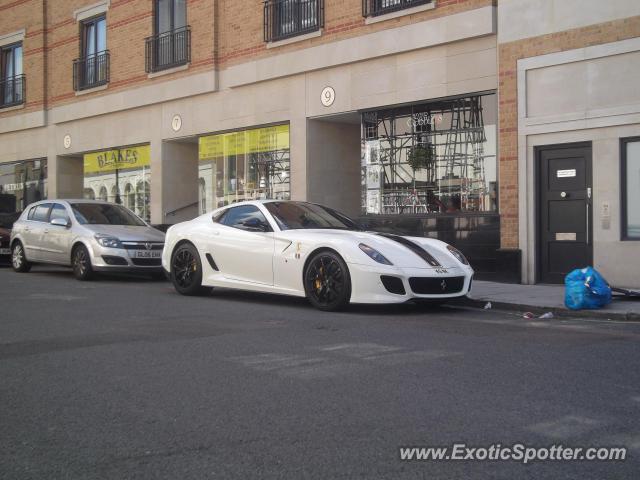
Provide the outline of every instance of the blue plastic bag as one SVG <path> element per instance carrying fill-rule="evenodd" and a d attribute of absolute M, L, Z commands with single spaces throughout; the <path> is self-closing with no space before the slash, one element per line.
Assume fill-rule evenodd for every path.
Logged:
<path fill-rule="evenodd" d="M 574 310 L 602 308 L 611 302 L 612 298 L 611 288 L 608 283 L 601 274 L 591 267 L 573 270 L 565 278 L 565 305 L 570 309 Z"/>

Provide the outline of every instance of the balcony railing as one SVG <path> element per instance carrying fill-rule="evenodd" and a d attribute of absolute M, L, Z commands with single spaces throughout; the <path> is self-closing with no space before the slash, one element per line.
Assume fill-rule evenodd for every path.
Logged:
<path fill-rule="evenodd" d="M 176 67 L 187 64 L 191 61 L 191 34 L 190 27 L 186 26 L 181 28 L 159 34 L 146 38 L 145 68 L 147 73 L 151 73 Z"/>
<path fill-rule="evenodd" d="M 73 86 L 75 91 L 80 91 L 105 85 L 109 82 L 110 72 L 110 58 L 109 51 L 105 50 L 85 57 L 74 60 L 73 65 Z"/>
<path fill-rule="evenodd" d="M 324 21 L 324 0 L 266 0 L 264 3 L 264 40 L 267 42 L 277 41 L 316 31 L 323 27 Z"/>
<path fill-rule="evenodd" d="M 21 75 L 0 79 L 0 108 L 4 108 L 23 104 L 25 100 L 26 86 L 26 79 L 25 74 Z"/>
<path fill-rule="evenodd" d="M 432 0 L 363 0 L 362 3 L 363 17 L 370 17 L 377 16 L 413 7 L 432 3 Z"/>

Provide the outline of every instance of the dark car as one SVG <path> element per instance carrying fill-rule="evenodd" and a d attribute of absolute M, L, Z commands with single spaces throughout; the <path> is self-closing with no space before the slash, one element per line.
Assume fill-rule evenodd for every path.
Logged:
<path fill-rule="evenodd" d="M 20 216 L 21 212 L 15 213 L 0 213 L 0 264 L 10 263 L 10 237 L 13 224 Z"/>

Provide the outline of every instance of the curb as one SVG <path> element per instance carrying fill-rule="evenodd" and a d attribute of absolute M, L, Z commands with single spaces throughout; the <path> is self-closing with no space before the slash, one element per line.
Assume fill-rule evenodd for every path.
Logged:
<path fill-rule="evenodd" d="M 571 310 L 561 307 L 545 307 L 535 306 L 517 303 L 494 301 L 489 299 L 476 299 L 467 297 L 463 297 L 454 302 L 449 303 L 452 305 L 458 305 L 480 309 L 484 309 L 486 302 L 491 302 L 493 309 L 511 311 L 531 312 L 538 316 L 548 312 L 553 313 L 555 317 L 587 318 L 605 320 L 628 321 L 633 321 L 640 322 L 640 313 L 632 312 L 615 312 L 604 310 Z"/>

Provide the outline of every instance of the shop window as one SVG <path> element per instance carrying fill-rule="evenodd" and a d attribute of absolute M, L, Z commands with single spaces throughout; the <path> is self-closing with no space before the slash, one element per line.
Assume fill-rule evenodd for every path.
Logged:
<path fill-rule="evenodd" d="M 104 151 L 88 153 L 84 155 L 84 185 L 85 191 L 98 191 L 98 199 L 122 204 L 134 212 L 146 221 L 150 221 L 151 214 L 150 203 L 150 145 L 141 146 L 125 147 Z"/>
<path fill-rule="evenodd" d="M 0 108 L 15 106 L 24 103 L 25 83 L 25 76 L 23 75 L 22 52 L 22 43 L 17 43 L 0 48 Z"/>
<path fill-rule="evenodd" d="M 46 160 L 32 160 L 8 163 L 0 163 L 0 226 L 10 228 L 19 215 L 29 204 L 47 198 L 47 165 Z"/>
<path fill-rule="evenodd" d="M 289 125 L 280 125 L 202 137 L 199 140 L 199 188 L 206 188 L 200 195 L 200 214 L 232 203 L 246 200 L 267 199 L 289 199 L 290 191 L 290 168 Z"/>
<path fill-rule="evenodd" d="M 150 73 L 183 65 L 190 61 L 190 30 L 187 23 L 186 0 L 154 0 L 154 36 L 146 38 L 146 71 Z"/>
<path fill-rule="evenodd" d="M 81 22 L 81 34 L 80 57 L 74 61 L 74 90 L 78 91 L 96 87 L 107 84 L 109 80 L 110 62 L 109 53 L 107 49 L 106 28 L 106 20 L 105 16 L 100 16 Z"/>
<path fill-rule="evenodd" d="M 621 174 L 622 186 L 621 190 L 622 198 L 622 236 L 623 240 L 640 240 L 640 209 L 637 208 L 640 204 L 640 137 L 621 140 L 621 147 L 622 160 L 621 165 Z"/>
<path fill-rule="evenodd" d="M 365 214 L 397 215 L 402 214 L 432 214 L 490 212 L 497 212 L 496 147 L 496 102 L 494 94 L 420 104 L 364 113 L 362 117 L 362 209 Z"/>

